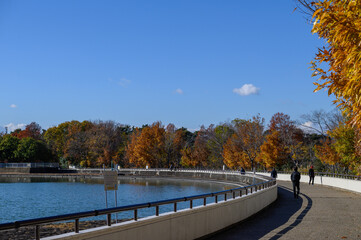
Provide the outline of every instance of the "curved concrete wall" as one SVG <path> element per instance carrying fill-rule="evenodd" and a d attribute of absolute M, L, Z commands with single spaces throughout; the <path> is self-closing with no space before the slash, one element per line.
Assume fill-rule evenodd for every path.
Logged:
<path fill-rule="evenodd" d="M 142 169 L 123 169 L 118 173 L 128 176 L 154 177 L 176 178 L 183 179 L 190 179 L 207 180 L 229 182 L 236 183 L 242 185 L 248 185 L 255 184 L 266 181 L 270 179 L 267 175 L 266 178 L 261 177 L 264 175 L 255 176 L 252 174 L 246 174 L 242 175 L 238 172 L 224 171 L 217 171 L 195 170 L 185 170 L 171 171 L 162 169 L 158 170 L 154 170 L 152 169 L 148 170 Z"/>
<path fill-rule="evenodd" d="M 314 183 L 317 184 L 335 187 L 339 188 L 356 192 L 361 193 L 361 181 L 359 180 L 354 180 L 339 178 L 320 176 L 315 176 Z M 290 181 L 290 174 L 278 174 L 277 180 L 286 181 Z M 301 182 L 308 183 L 309 181 L 309 176 L 307 175 L 301 175 Z M 270 174 L 268 173 L 256 173 L 260 175 L 269 176 Z"/>
<path fill-rule="evenodd" d="M 266 207 L 277 199 L 277 185 L 260 190 L 251 194 L 245 195 L 216 203 L 195 207 L 192 209 L 186 209 L 162 214 L 158 217 L 154 216 L 140 219 L 137 221 L 132 221 L 86 230 L 79 233 L 72 233 L 46 238 L 47 240 L 54 239 L 93 239 L 91 240 L 102 239 L 112 240 L 119 239 L 155 239 L 159 240 L 174 239 L 195 239 L 212 233 L 227 227 L 243 220 L 251 216 Z M 234 173 L 243 179 L 245 177 Z"/>

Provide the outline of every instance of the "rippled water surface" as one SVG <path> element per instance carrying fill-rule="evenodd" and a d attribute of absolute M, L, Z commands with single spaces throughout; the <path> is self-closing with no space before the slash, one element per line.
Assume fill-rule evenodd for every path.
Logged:
<path fill-rule="evenodd" d="M 99 209 L 105 208 L 105 193 L 102 179 L 92 180 L 56 179 L 41 179 L 18 179 L 15 181 L 29 181 L 27 182 L 9 182 L 9 179 L 0 179 L 0 223 L 10 222 L 34 218 Z M 128 178 L 119 180 L 119 187 L 117 192 L 117 205 L 120 206 L 148 202 L 220 191 L 233 187 L 214 182 L 192 181 L 188 180 Z M 108 191 L 107 195 L 108 201 L 108 207 L 115 207 L 115 191 Z M 154 215 L 154 208 L 147 208 L 138 212 L 140 217 Z M 132 218 L 132 212 L 126 212 L 118 214 L 118 218 Z M 161 212 L 173 210 L 173 205 L 165 205 L 160 208 Z M 179 204 L 179 209 L 186 208 L 190 203 Z M 193 203 L 198 206 L 204 202 L 200 200 Z M 106 217 L 102 216 L 96 219 L 103 219 Z M 209 203 L 213 199 L 208 199 Z"/>

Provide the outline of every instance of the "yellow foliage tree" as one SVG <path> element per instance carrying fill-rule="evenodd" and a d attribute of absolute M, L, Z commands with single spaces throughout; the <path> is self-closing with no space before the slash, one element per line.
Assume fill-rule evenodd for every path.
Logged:
<path fill-rule="evenodd" d="M 248 156 L 247 155 L 241 148 L 241 147 L 237 142 L 238 136 L 234 133 L 227 141 L 223 148 L 223 160 L 227 167 L 231 169 L 238 169 L 241 167 L 247 168 L 251 168 L 252 166 Z"/>
<path fill-rule="evenodd" d="M 319 37 L 324 39 L 328 42 L 324 47 L 319 49 L 312 64 L 313 75 L 318 77 L 315 91 L 322 89 L 327 89 L 329 95 L 333 94 L 336 98 L 335 102 L 351 119 L 350 123 L 361 129 L 361 100 L 360 96 L 361 88 L 361 16 L 361 1 L 357 0 L 316 0 L 312 1 L 302 0 L 297 0 L 305 9 L 313 14 L 312 17 L 313 24 L 312 33 L 316 33 Z"/>
<path fill-rule="evenodd" d="M 259 156 L 256 160 L 266 166 L 266 168 L 270 168 L 277 167 L 278 168 L 287 162 L 287 154 L 285 151 L 284 146 L 281 139 L 280 138 L 280 134 L 279 132 L 275 130 L 265 137 L 265 141 L 261 147 L 260 146 L 261 151 Z"/>

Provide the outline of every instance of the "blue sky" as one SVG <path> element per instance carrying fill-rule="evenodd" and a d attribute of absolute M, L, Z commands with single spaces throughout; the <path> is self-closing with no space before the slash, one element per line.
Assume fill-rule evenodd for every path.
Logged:
<path fill-rule="evenodd" d="M 309 64 L 318 48 L 324 43 L 311 33 L 311 26 L 299 12 L 293 12 L 296 3 L 291 0 L 276 1 L 202 0 L 163 1 L 157 0 L 115 0 L 63 0 L 59 1 L 37 0 L 1 0 L 0 8 L 0 126 L 23 126 L 35 121 L 45 129 L 70 120 L 113 120 L 120 123 L 136 126 L 160 121 L 164 124 L 173 123 L 178 127 L 185 127 L 191 130 L 197 129 L 202 125 L 217 124 L 237 118 L 247 119 L 259 113 L 268 122 L 274 113 L 281 112 L 288 114 L 296 121 L 303 114 L 322 109 L 329 111 L 333 109 L 332 97 L 328 97 L 326 92 L 313 93 L 314 87 Z"/>

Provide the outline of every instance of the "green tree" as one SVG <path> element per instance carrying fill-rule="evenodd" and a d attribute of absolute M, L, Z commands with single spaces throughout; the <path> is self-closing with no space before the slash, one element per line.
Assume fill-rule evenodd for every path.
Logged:
<path fill-rule="evenodd" d="M 18 159 L 17 158 L 15 152 L 17 150 L 19 143 L 19 139 L 13 136 L 9 135 L 4 135 L 6 136 L 3 136 L 1 141 L 0 144 L 0 160 L 2 161 L 13 162 L 17 162 Z"/>
<path fill-rule="evenodd" d="M 18 146 L 14 153 L 19 162 L 49 162 L 53 161 L 53 157 L 51 153 L 51 150 L 47 147 L 45 143 L 39 140 L 36 140 L 32 138 L 28 137 L 24 138 L 22 138 L 19 142 Z"/>

